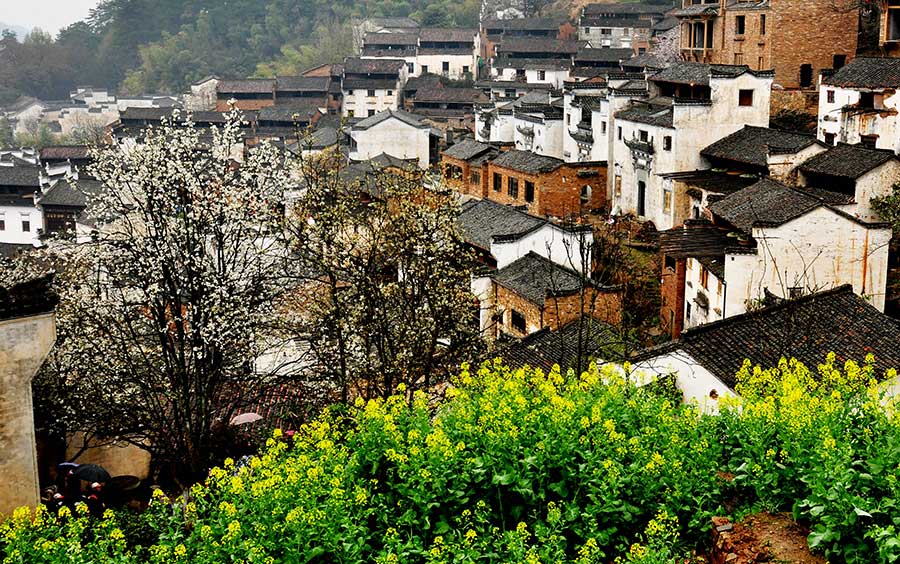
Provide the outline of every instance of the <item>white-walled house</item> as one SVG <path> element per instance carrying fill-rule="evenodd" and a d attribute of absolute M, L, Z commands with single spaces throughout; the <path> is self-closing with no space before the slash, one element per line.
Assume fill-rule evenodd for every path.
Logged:
<path fill-rule="evenodd" d="M 563 141 L 565 129 L 562 104 L 559 102 L 551 104 L 523 104 L 515 108 L 513 117 L 514 131 L 513 130 L 515 149 L 529 151 L 540 155 L 563 159 Z"/>
<path fill-rule="evenodd" d="M 900 324 L 883 314 L 854 292 L 850 286 L 842 286 L 830 290 L 783 302 L 685 331 L 678 340 L 641 352 L 632 359 L 632 378 L 647 383 L 655 377 L 674 376 L 685 402 L 697 404 L 705 413 L 717 413 L 720 399 L 736 394 L 737 374 L 746 360 L 767 369 L 777 367 L 780 360 L 795 358 L 812 370 L 825 361 L 828 353 L 834 353 L 837 366 L 850 359 L 861 364 L 869 352 L 875 356 L 875 377 L 883 379 L 887 370 L 900 366 Z"/>
<path fill-rule="evenodd" d="M 900 125 L 897 120 L 900 109 L 900 59 L 892 58 L 858 57 L 833 74 L 821 78 L 818 114 L 818 138 L 831 146 L 838 142 L 853 144 L 862 143 L 872 147 L 900 152 Z"/>
<path fill-rule="evenodd" d="M 27 246 L 40 246 L 39 231 L 43 228 L 44 222 L 42 211 L 35 203 L 35 194 L 41 191 L 40 177 L 42 169 L 38 166 L 0 164 L 0 243 Z"/>
<path fill-rule="evenodd" d="M 400 110 L 384 110 L 353 125 L 350 132 L 351 142 L 351 160 L 369 160 L 381 154 L 386 154 L 403 160 L 416 159 L 421 168 L 428 168 L 436 157 L 438 136 L 429 125 L 413 114 Z"/>
<path fill-rule="evenodd" d="M 634 100 L 624 109 L 616 111 L 615 104 L 610 110 L 614 115 L 608 159 L 610 163 L 609 190 L 614 212 L 634 215 L 654 222 L 658 229 L 670 229 L 674 224 L 676 203 L 671 184 L 664 182 L 663 175 L 702 168 L 701 149 L 747 125 L 768 126 L 772 76 L 770 72 L 753 71 L 744 66 L 677 63 L 648 77 L 650 98 L 646 100 Z"/>
<path fill-rule="evenodd" d="M 368 117 L 385 110 L 397 110 L 400 104 L 402 88 L 406 81 L 408 74 L 407 63 L 402 59 L 365 59 L 352 57 L 345 59 L 341 86 L 343 101 L 342 107 L 343 115 L 353 117 Z"/>
<path fill-rule="evenodd" d="M 561 98 L 553 96 L 546 90 L 536 90 L 528 93 L 516 99 L 505 101 L 495 101 L 475 107 L 475 136 L 477 141 L 489 143 L 514 143 L 516 139 L 516 115 L 519 108 L 539 108 L 549 105 L 560 104 Z"/>
<path fill-rule="evenodd" d="M 710 269 L 701 260 L 688 265 L 685 295 L 685 328 L 744 313 L 769 297 L 789 298 L 848 284 L 879 311 L 884 311 L 888 268 L 888 248 L 892 231 L 888 224 L 867 222 L 845 212 L 837 206 L 846 200 L 841 194 L 791 187 L 769 179 L 764 179 L 710 205 L 709 209 L 718 225 L 732 228 L 748 240 L 745 246 L 737 244 L 723 250 L 723 257 L 716 268 Z M 706 294 L 705 300 L 696 296 L 697 292 Z"/>
<path fill-rule="evenodd" d="M 591 161 L 607 161 L 608 153 L 609 105 L 606 80 L 593 80 L 567 83 L 564 93 L 564 112 L 565 128 L 563 138 L 563 160 L 568 162 Z"/>

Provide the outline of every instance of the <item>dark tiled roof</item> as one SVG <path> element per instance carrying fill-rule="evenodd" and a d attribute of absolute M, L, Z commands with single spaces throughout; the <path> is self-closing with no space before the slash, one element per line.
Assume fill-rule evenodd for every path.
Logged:
<path fill-rule="evenodd" d="M 364 40 L 364 45 L 410 45 L 414 46 L 418 44 L 419 36 L 417 33 L 388 33 L 370 32 L 365 35 Z"/>
<path fill-rule="evenodd" d="M 676 17 L 707 15 L 718 15 L 719 11 L 719 4 L 694 4 L 681 9 L 676 10 L 671 14 Z"/>
<path fill-rule="evenodd" d="M 482 154 L 490 152 L 498 153 L 498 149 L 494 146 L 471 139 L 465 139 L 453 145 L 444 151 L 443 154 L 456 159 L 467 161 Z"/>
<path fill-rule="evenodd" d="M 40 187 L 40 183 L 39 179 L 41 170 L 40 167 L 32 166 L 0 166 L 0 186 L 31 187 L 36 189 Z"/>
<path fill-rule="evenodd" d="M 418 52 L 419 55 L 445 55 L 452 56 L 456 55 L 473 56 L 473 47 L 419 47 Z"/>
<path fill-rule="evenodd" d="M 508 53 L 565 54 L 574 55 L 585 43 L 581 41 L 567 40 L 550 38 L 516 37 L 505 38 L 497 48 L 497 54 Z"/>
<path fill-rule="evenodd" d="M 366 90 L 370 89 L 375 90 L 393 90 L 398 88 L 398 79 L 379 79 L 361 78 L 357 79 L 351 78 L 347 78 L 342 81 L 342 86 L 343 90 Z"/>
<path fill-rule="evenodd" d="M 581 290 L 583 286 L 582 279 L 578 274 L 551 261 L 533 252 L 528 254 L 494 273 L 492 279 L 499 284 L 534 304 L 543 306 L 548 296 L 560 296 L 571 295 Z"/>
<path fill-rule="evenodd" d="M 622 60 L 628 59 L 633 56 L 633 50 L 630 48 L 582 48 L 575 56 L 575 61 L 610 62 L 618 62 Z"/>
<path fill-rule="evenodd" d="M 41 206 L 45 206 L 81 208 L 86 208 L 88 201 L 88 197 L 99 194 L 102 188 L 102 184 L 98 181 L 86 179 L 78 180 L 74 185 L 67 180 L 61 180 L 41 196 L 38 202 Z"/>
<path fill-rule="evenodd" d="M 766 154 L 783 153 L 796 153 L 816 143 L 816 139 L 814 135 L 746 125 L 743 129 L 721 139 L 701 150 L 701 156 L 723 159 L 763 167 L 767 166 Z"/>
<path fill-rule="evenodd" d="M 605 346 L 611 345 L 617 341 L 616 335 L 611 325 L 586 317 L 580 329 L 578 321 L 573 321 L 555 332 L 546 328 L 532 334 L 493 355 L 501 357 L 510 368 L 519 368 L 526 365 L 549 372 L 557 363 L 563 371 L 577 367 L 579 352 L 579 341 L 582 358 L 582 370 L 587 368 L 588 361 L 597 360 Z"/>
<path fill-rule="evenodd" d="M 395 118 L 408 125 L 418 128 L 429 128 L 428 124 L 424 123 L 419 116 L 402 110 L 385 110 L 372 116 L 368 117 L 357 123 L 353 127 L 354 130 L 364 130 L 381 123 L 391 118 Z"/>
<path fill-rule="evenodd" d="M 40 150 L 40 161 L 46 161 L 82 160 L 89 159 L 89 147 L 85 145 L 56 145 L 54 146 L 46 146 Z"/>
<path fill-rule="evenodd" d="M 697 170 L 684 172 L 661 174 L 660 176 L 684 183 L 690 186 L 718 194 L 729 194 L 745 188 L 757 182 L 759 178 L 755 175 L 732 174 L 710 170 Z"/>
<path fill-rule="evenodd" d="M 496 69 L 502 69 L 507 68 L 516 69 L 539 70 L 565 70 L 570 68 L 572 64 L 570 59 L 542 58 L 511 57 L 507 55 L 499 55 L 493 59 L 492 66 Z"/>
<path fill-rule="evenodd" d="M 539 155 L 528 151 L 516 150 L 511 150 L 502 153 L 491 162 L 495 165 L 510 169 L 528 173 L 537 173 L 554 171 L 564 164 L 562 160 L 547 156 Z"/>
<path fill-rule="evenodd" d="M 327 100 L 323 98 L 321 99 L 292 99 L 290 103 L 280 104 L 260 109 L 257 118 L 261 121 L 267 121 L 282 122 L 290 124 L 296 121 L 304 121 L 309 119 L 313 115 L 319 112 L 319 108 L 323 108 L 327 106 Z"/>
<path fill-rule="evenodd" d="M 586 16 L 581 19 L 580 25 L 585 26 L 591 26 L 611 28 L 650 28 L 652 22 L 645 19 L 612 17 L 592 16 Z"/>
<path fill-rule="evenodd" d="M 547 220 L 533 216 L 509 206 L 503 205 L 486 199 L 470 201 L 464 204 L 457 223 L 466 242 L 486 251 L 490 251 L 492 238 L 497 237 L 515 239 L 540 227 L 547 224 Z"/>
<path fill-rule="evenodd" d="M 343 66 L 344 74 L 399 74 L 400 71 L 406 64 L 402 59 L 365 59 L 352 57 L 346 59 Z"/>
<path fill-rule="evenodd" d="M 0 287 L 0 320 L 5 320 L 42 314 L 52 312 L 59 301 L 51 289 L 52 276 L 46 276 L 41 278 L 18 284 L 8 288 Z"/>
<path fill-rule="evenodd" d="M 715 215 L 724 219 L 747 234 L 751 234 L 754 225 L 780 225 L 801 216 L 818 207 L 824 205 L 823 201 L 811 194 L 785 185 L 769 178 L 764 178 L 755 184 L 709 205 L 709 210 Z"/>
<path fill-rule="evenodd" d="M 659 239 L 660 251 L 665 254 L 676 258 L 699 257 L 716 257 L 723 256 L 726 247 L 733 245 L 734 241 L 727 237 L 728 231 L 709 222 L 709 220 L 687 220 L 684 225 L 667 230 L 659 232 Z"/>
<path fill-rule="evenodd" d="M 217 92 L 221 94 L 244 93 L 262 93 L 267 94 L 273 92 L 275 87 L 275 79 L 239 79 L 237 80 L 220 80 L 217 85 Z"/>
<path fill-rule="evenodd" d="M 419 23 L 410 18 L 404 17 L 371 17 L 366 20 L 367 23 L 384 28 L 399 28 L 414 29 L 419 27 Z"/>
<path fill-rule="evenodd" d="M 394 48 L 388 49 L 373 45 L 369 45 L 362 48 L 362 55 L 367 57 L 390 58 L 415 57 L 417 53 L 417 48 L 414 46 L 408 46 L 401 48 Z"/>
<path fill-rule="evenodd" d="M 888 162 L 897 159 L 892 150 L 871 149 L 858 145 L 851 145 L 840 143 L 834 147 L 807 160 L 800 167 L 800 171 L 848 179 L 856 179 Z"/>
<path fill-rule="evenodd" d="M 769 0 L 738 0 L 730 3 L 726 6 L 730 10 L 764 10 L 770 8 Z"/>
<path fill-rule="evenodd" d="M 276 91 L 283 92 L 301 92 L 305 91 L 314 92 L 327 92 L 330 81 L 330 77 L 314 77 L 292 76 L 277 77 L 276 87 Z"/>
<path fill-rule="evenodd" d="M 583 14 L 587 15 L 604 14 L 629 14 L 640 15 L 645 14 L 650 15 L 654 14 L 663 15 L 671 6 L 647 4 L 616 2 L 612 3 L 594 3 L 585 5 L 583 9 Z"/>
<path fill-rule="evenodd" d="M 405 84 L 403 88 L 404 92 L 414 91 L 428 87 L 440 87 L 440 76 L 428 73 L 430 74 L 424 74 L 417 77 L 410 77 Z"/>
<path fill-rule="evenodd" d="M 684 62 L 678 62 L 650 76 L 649 80 L 653 81 L 700 85 L 709 85 L 710 77 L 714 75 L 721 77 L 736 77 L 751 71 L 746 65 L 713 65 L 704 63 Z"/>
<path fill-rule="evenodd" d="M 417 89 L 414 99 L 415 102 L 443 102 L 473 104 L 477 102 L 486 102 L 487 98 L 480 89 L 470 88 L 428 87 Z"/>
<path fill-rule="evenodd" d="M 822 82 L 827 85 L 838 86 L 853 88 L 895 88 L 900 87 L 900 59 L 884 57 L 857 57 Z"/>
<path fill-rule="evenodd" d="M 678 19 L 670 16 L 663 19 L 656 23 L 652 25 L 651 29 L 654 31 L 667 31 L 676 27 L 680 24 Z"/>
<path fill-rule="evenodd" d="M 552 30 L 558 30 L 560 25 L 558 21 L 548 18 L 517 18 L 504 20 L 490 19 L 483 22 L 482 26 L 486 29 L 521 30 L 539 30 L 543 31 Z"/>
<path fill-rule="evenodd" d="M 630 107 L 620 111 L 615 114 L 616 119 L 669 128 L 673 127 L 673 110 L 671 104 L 665 103 L 665 101 L 658 98 L 646 102 L 635 100 Z"/>
<path fill-rule="evenodd" d="M 663 347 L 663 351 L 683 350 L 732 389 L 736 384 L 735 375 L 746 359 L 764 367 L 775 367 L 781 358 L 795 358 L 814 371 L 816 366 L 824 362 L 828 353 L 834 352 L 838 366 L 849 359 L 861 362 L 869 352 L 875 356 L 876 375 L 881 377 L 887 369 L 900 367 L 900 325 L 854 293 L 850 284 L 752 312 L 732 317 L 685 331 L 679 340 Z M 638 358 L 652 358 L 659 355 L 652 350 L 641 354 Z"/>
<path fill-rule="evenodd" d="M 421 42 L 473 42 L 478 30 L 466 28 L 423 28 L 420 32 L 419 37 Z"/>

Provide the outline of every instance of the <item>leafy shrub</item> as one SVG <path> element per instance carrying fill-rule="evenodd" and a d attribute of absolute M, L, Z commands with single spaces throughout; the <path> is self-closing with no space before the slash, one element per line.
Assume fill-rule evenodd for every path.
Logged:
<path fill-rule="evenodd" d="M 151 546 L 131 543 L 112 512 L 97 523 L 80 514 L 57 518 L 40 509 L 35 515 L 22 510 L 0 527 L 0 552 L 7 562 L 298 562 L 391 563 L 544 562 L 657 564 L 679 562 L 707 537 L 712 515 L 724 513 L 720 501 L 737 495 L 742 508 L 761 506 L 792 510 L 812 525 L 811 544 L 825 551 L 833 562 L 895 562 L 900 515 L 896 508 L 900 448 L 892 405 L 884 406 L 869 364 L 860 367 L 850 362 L 840 371 L 831 357 L 814 374 L 793 361 L 770 370 L 743 368 L 740 378 L 744 399 L 725 406 L 720 416 L 703 416 L 692 406 L 677 405 L 649 388 L 636 388 L 624 382 L 614 368 L 592 369 L 580 376 L 510 369 L 492 362 L 473 373 L 465 368 L 443 402 L 433 406 L 422 393 L 332 409 L 289 440 L 276 431 L 263 454 L 238 468 L 229 460 L 176 504 L 157 496 L 141 520 L 157 539 Z M 732 483 L 720 478 L 733 473 Z"/>

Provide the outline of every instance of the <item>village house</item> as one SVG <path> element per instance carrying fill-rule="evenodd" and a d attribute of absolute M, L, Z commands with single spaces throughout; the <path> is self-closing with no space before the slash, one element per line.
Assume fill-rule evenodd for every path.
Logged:
<path fill-rule="evenodd" d="M 88 207 L 88 197 L 97 195 L 101 192 L 102 186 L 100 182 L 89 178 L 74 180 L 66 178 L 58 181 L 37 197 L 37 207 L 41 210 L 43 219 L 43 233 L 47 235 L 53 235 L 65 232 L 75 233 L 77 223 L 81 214 Z"/>
<path fill-rule="evenodd" d="M 588 4 L 582 8 L 578 25 L 578 37 L 598 47 L 617 49 L 627 49 L 633 54 L 642 54 L 650 49 L 651 26 L 664 18 L 668 7 L 660 5 L 649 5 L 626 3 L 596 3 Z"/>
<path fill-rule="evenodd" d="M 488 179 L 483 173 L 485 163 L 499 154 L 500 150 L 496 146 L 469 139 L 465 139 L 444 150 L 441 154 L 441 165 L 445 184 L 462 194 L 481 199 L 487 197 Z"/>
<path fill-rule="evenodd" d="M 20 284 L 8 289 L 0 289 L 0 401 L 0 436 L 3 440 L 0 468 L 4 478 L 0 483 L 0 515 L 11 515 L 14 509 L 22 506 L 35 507 L 39 504 L 39 484 L 32 395 L 32 380 L 52 348 L 56 338 L 56 323 L 54 311 L 57 300 L 50 291 L 50 279 L 44 278 Z"/>
<path fill-rule="evenodd" d="M 900 102 L 897 90 L 900 85 L 900 59 L 892 58 L 858 57 L 833 74 L 823 74 L 820 87 L 818 114 L 818 138 L 830 146 L 838 142 L 853 144 L 861 143 L 870 147 L 900 152 L 900 128 L 898 124 L 898 113 Z"/>
<path fill-rule="evenodd" d="M 412 112 L 429 118 L 440 119 L 455 119 L 459 125 L 463 119 L 474 127 L 475 104 L 488 103 L 488 98 L 480 89 L 470 88 L 436 87 L 424 87 L 416 90 L 414 96 L 405 100 L 406 105 Z"/>
<path fill-rule="evenodd" d="M 403 60 L 407 67 L 408 76 L 417 76 L 421 74 L 421 70 L 416 63 L 418 43 L 418 30 L 404 30 L 400 32 L 394 32 L 390 33 L 382 32 L 367 33 L 364 39 L 364 43 L 360 56 L 364 59 L 374 59 Z"/>
<path fill-rule="evenodd" d="M 563 109 L 565 125 L 562 143 L 562 157 L 567 162 L 590 161 L 607 161 L 609 145 L 608 132 L 609 102 L 607 98 L 607 80 L 598 77 L 581 82 L 567 82 L 564 90 Z"/>
<path fill-rule="evenodd" d="M 682 8 L 673 12 L 680 22 L 680 44 L 682 57 L 687 61 L 721 64 L 747 65 L 754 70 L 774 70 L 774 83 L 785 89 L 813 89 L 817 86 L 815 78 L 822 69 L 838 69 L 856 55 L 860 11 L 854 6 L 844 10 L 831 0 L 683 0 Z"/>
<path fill-rule="evenodd" d="M 669 229 L 676 224 L 676 209 L 685 209 L 685 202 L 676 202 L 673 184 L 664 180 L 667 174 L 702 169 L 701 149 L 747 125 L 763 127 L 768 125 L 772 74 L 753 71 L 745 66 L 711 65 L 700 63 L 677 63 L 648 77 L 649 99 L 632 99 L 627 108 L 616 111 L 614 104 L 609 111 L 613 114 L 609 160 L 610 164 L 609 189 L 614 213 L 635 215 L 653 222 L 657 229 Z M 634 88 L 626 83 L 623 88 Z M 612 88 L 609 95 L 616 95 Z"/>
<path fill-rule="evenodd" d="M 215 109 L 217 104 L 217 93 L 219 78 L 213 74 L 191 84 L 189 93 L 183 97 L 185 110 L 192 111 L 211 111 Z"/>
<path fill-rule="evenodd" d="M 0 243 L 22 246 L 40 246 L 40 232 L 44 224 L 42 212 L 35 204 L 35 195 L 41 192 L 40 178 L 42 170 L 38 165 L 0 162 Z"/>
<path fill-rule="evenodd" d="M 616 349 L 621 340 L 612 326 L 601 321 L 586 316 L 581 319 L 577 319 L 554 331 L 548 327 L 534 333 L 492 354 L 492 357 L 501 357 L 506 365 L 515 370 L 527 366 L 540 369 L 548 374 L 556 364 L 564 374 L 569 369 L 585 371 L 591 362 L 603 363 L 608 353 Z"/>
<path fill-rule="evenodd" d="M 567 163 L 559 159 L 519 150 L 509 150 L 486 162 L 483 166 L 482 176 L 486 175 L 488 184 L 484 198 L 500 203 L 521 206 L 532 215 L 562 218 L 574 218 L 593 211 L 605 209 L 607 205 L 605 187 L 606 163 L 600 162 Z"/>
<path fill-rule="evenodd" d="M 406 17 L 370 17 L 356 23 L 354 23 L 352 31 L 353 35 L 353 45 L 355 53 L 361 53 L 364 46 L 364 40 L 366 36 L 371 33 L 415 33 L 420 27 L 418 22 Z"/>
<path fill-rule="evenodd" d="M 864 221 L 841 210 L 845 198 L 840 194 L 823 190 L 790 187 L 766 177 L 755 184 L 709 204 L 712 224 L 702 220 L 688 220 L 685 225 L 659 234 L 663 257 L 661 314 L 667 328 L 675 338 L 681 330 L 740 314 L 753 309 L 770 298 L 792 298 L 849 283 L 879 310 L 884 311 L 888 260 L 888 245 L 892 232 L 887 224 Z"/>
<path fill-rule="evenodd" d="M 722 398 L 736 395 L 736 375 L 747 358 L 754 366 L 777 367 L 782 358 L 795 358 L 811 370 L 825 361 L 829 353 L 834 353 L 837 367 L 850 359 L 860 364 L 870 352 L 875 358 L 875 378 L 883 379 L 887 371 L 900 365 L 900 325 L 879 311 L 847 285 L 792 300 L 780 301 L 757 310 L 685 331 L 678 340 L 641 352 L 632 358 L 632 379 L 649 381 L 654 377 L 674 375 L 685 402 L 694 402 L 705 412 L 715 413 Z M 882 385 L 895 388 L 897 381 L 886 381 Z"/>
<path fill-rule="evenodd" d="M 341 85 L 342 95 L 342 114 L 349 117 L 370 117 L 381 111 L 399 109 L 401 101 L 401 90 L 405 83 L 408 75 L 407 63 L 401 59 L 364 59 L 351 57 L 344 61 Z"/>
<path fill-rule="evenodd" d="M 417 65 L 416 74 L 430 73 L 437 74 L 456 80 L 474 78 L 477 68 L 477 30 L 462 28 L 457 29 L 445 28 L 422 28 L 419 34 L 419 43 L 416 61 Z"/>
<path fill-rule="evenodd" d="M 522 103 L 514 108 L 513 121 L 513 140 L 515 148 L 524 151 L 529 151 L 539 155 L 562 159 L 564 155 L 564 111 L 562 99 L 558 99 L 549 104 L 532 104 Z"/>
<path fill-rule="evenodd" d="M 497 46 L 503 41 L 509 38 L 547 39 L 569 39 L 574 38 L 573 28 L 569 24 L 546 18 L 524 18 L 520 17 L 512 19 L 498 19 L 494 18 L 482 19 L 479 34 L 479 53 L 482 60 L 487 61 L 497 54 Z"/>
<path fill-rule="evenodd" d="M 528 84 L 549 84 L 555 88 L 561 88 L 564 81 L 569 78 L 570 71 L 574 65 L 574 57 L 585 44 L 579 41 L 550 38 L 521 38 L 514 37 L 503 40 L 496 50 L 496 54 L 491 60 L 491 76 L 497 80 L 524 82 Z"/>
<path fill-rule="evenodd" d="M 489 103 L 476 105 L 475 110 L 475 136 L 478 141 L 514 145 L 516 140 L 516 113 L 521 108 L 543 108 L 547 106 L 562 108 L 562 97 L 551 94 L 550 90 L 536 90 L 514 99 L 496 99 Z M 557 109 L 550 109 L 551 122 L 556 113 Z M 562 142 L 562 136 L 560 131 L 559 141 Z M 529 127 L 521 123 L 522 127 Z"/>
<path fill-rule="evenodd" d="M 226 112 L 230 110 L 232 101 L 235 107 L 241 110 L 257 110 L 275 104 L 275 89 L 276 83 L 275 79 L 237 79 L 233 80 L 219 80 L 216 89 L 216 104 L 215 111 L 220 112 Z"/>
<path fill-rule="evenodd" d="M 440 135 L 418 116 L 401 110 L 385 110 L 352 125 L 350 132 L 351 142 L 351 158 L 355 160 L 367 160 L 383 153 L 400 159 L 415 159 L 421 168 L 427 168 L 437 160 Z"/>

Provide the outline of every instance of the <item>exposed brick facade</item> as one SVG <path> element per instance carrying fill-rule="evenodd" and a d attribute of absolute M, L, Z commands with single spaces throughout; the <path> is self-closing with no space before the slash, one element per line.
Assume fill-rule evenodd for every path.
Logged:
<path fill-rule="evenodd" d="M 481 199 L 485 198 L 488 186 L 487 181 L 481 166 L 475 167 L 470 166 L 469 162 L 443 154 L 441 164 L 442 171 L 446 184 L 462 194 L 469 195 Z M 474 171 L 477 175 L 473 176 Z"/>
<path fill-rule="evenodd" d="M 667 261 L 664 255 L 662 261 L 661 290 L 660 320 L 662 328 L 674 339 L 678 338 L 683 330 L 684 320 L 684 309 L 686 270 L 686 260 L 682 258 L 677 259 L 671 258 Z M 674 262 L 674 270 L 672 267 Z"/>
<path fill-rule="evenodd" d="M 491 162 L 487 162 L 481 180 L 486 183 L 485 197 L 497 203 L 524 206 L 529 214 L 540 216 L 550 216 L 562 218 L 574 216 L 596 209 L 605 209 L 607 205 L 606 196 L 606 164 L 598 162 L 590 163 L 567 163 L 550 172 L 536 173 L 528 173 L 499 166 Z M 514 179 L 517 183 L 511 190 L 510 179 Z M 583 190 L 586 196 L 582 202 Z M 533 184 L 533 196 L 530 188 Z"/>
<path fill-rule="evenodd" d="M 243 111 L 254 111 L 271 106 L 275 106 L 274 93 L 272 99 L 238 99 L 234 100 L 234 106 Z M 227 112 L 231 110 L 228 98 L 219 98 L 216 103 L 216 112 Z"/>

